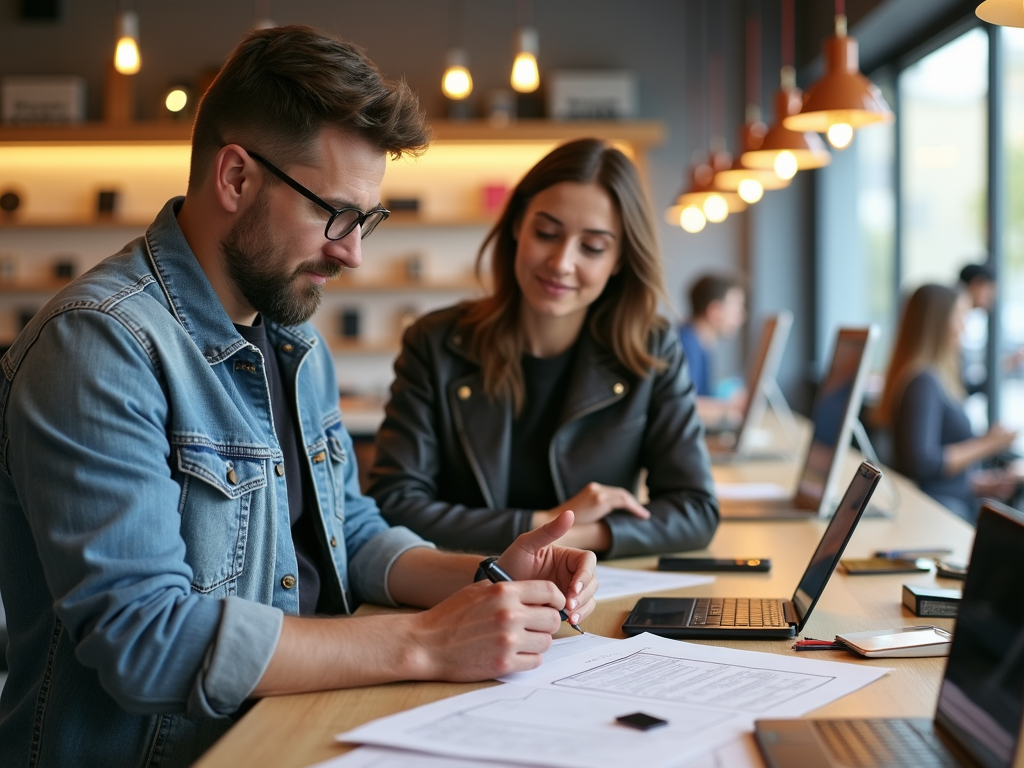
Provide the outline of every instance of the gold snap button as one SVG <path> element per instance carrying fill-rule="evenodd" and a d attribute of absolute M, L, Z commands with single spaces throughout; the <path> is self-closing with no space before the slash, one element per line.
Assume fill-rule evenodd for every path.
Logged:
<path fill-rule="evenodd" d="M 469 399 L 472 393 L 471 388 L 467 386 L 461 386 L 457 391 L 457 395 L 461 400 L 465 400 Z"/>
<path fill-rule="evenodd" d="M 284 465 L 279 463 L 280 464 L 275 465 L 274 471 L 277 476 L 281 477 L 285 475 L 285 470 Z"/>
<path fill-rule="evenodd" d="M 337 546 L 337 538 L 332 536 L 330 540 L 330 544 L 332 548 Z"/>
<path fill-rule="evenodd" d="M 612 388 L 614 394 L 618 395 L 623 393 L 625 388 L 622 383 L 615 383 Z"/>
<path fill-rule="evenodd" d="M 325 461 L 326 457 L 326 451 L 321 451 L 314 455 L 313 460 L 314 463 L 321 463 Z"/>
<path fill-rule="evenodd" d="M 453 341 L 456 345 L 460 345 L 462 343 L 462 339 L 461 335 L 457 335 L 453 337 Z"/>
<path fill-rule="evenodd" d="M 229 468 L 226 476 L 228 483 L 235 486 L 238 482 L 238 477 L 236 472 L 233 468 Z"/>
<path fill-rule="evenodd" d="M 281 350 L 286 353 L 291 353 L 294 349 L 293 345 L 289 343 L 285 343 L 281 345 Z"/>
<path fill-rule="evenodd" d="M 281 580 L 281 583 L 284 589 L 289 590 L 293 588 L 296 584 L 296 578 L 292 575 L 289 574 L 284 576 Z"/>

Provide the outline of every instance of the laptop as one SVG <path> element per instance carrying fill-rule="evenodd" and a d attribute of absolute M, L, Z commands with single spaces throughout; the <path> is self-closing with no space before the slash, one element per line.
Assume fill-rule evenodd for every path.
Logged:
<path fill-rule="evenodd" d="M 835 488 L 845 463 L 846 453 L 850 445 L 852 425 L 858 417 L 870 360 L 870 352 L 878 333 L 875 325 L 863 328 L 841 328 L 838 332 L 828 372 L 820 387 L 812 411 L 813 435 L 795 495 L 789 498 L 719 499 L 721 518 L 730 520 L 801 519 L 829 515 L 835 495 Z"/>
<path fill-rule="evenodd" d="M 785 310 L 767 318 L 763 325 L 757 351 L 747 377 L 747 401 L 737 425 L 731 427 L 720 425 L 708 425 L 709 431 L 707 442 L 713 462 L 720 463 L 741 459 L 749 459 L 761 457 L 778 458 L 778 453 L 767 454 L 757 445 L 764 437 L 759 427 L 767 407 L 770 394 L 778 387 L 775 380 L 779 369 L 792 324 L 792 313 Z"/>
<path fill-rule="evenodd" d="M 948 661 L 940 689 L 934 719 L 757 720 L 755 737 L 769 768 L 817 766 L 886 765 L 925 768 L 932 766 L 981 766 L 988 768 L 1012 766 L 1018 745 L 1024 700 L 1024 575 L 1024 514 L 993 502 L 986 502 L 981 510 Z"/>
<path fill-rule="evenodd" d="M 639 600 L 621 626 L 627 636 L 647 632 L 672 638 L 711 639 L 793 638 L 802 630 L 842 555 L 864 511 L 881 475 L 880 470 L 865 461 L 858 469 L 808 565 L 791 599 L 763 598 L 646 597 Z"/>

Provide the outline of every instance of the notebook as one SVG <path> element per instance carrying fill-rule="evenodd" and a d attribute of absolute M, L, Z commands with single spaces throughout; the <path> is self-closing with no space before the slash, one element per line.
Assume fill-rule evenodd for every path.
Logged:
<path fill-rule="evenodd" d="M 844 465 L 847 450 L 850 444 L 853 423 L 858 417 L 873 344 L 879 332 L 875 326 L 863 328 L 841 328 L 838 332 L 828 372 L 820 387 L 812 411 L 813 435 L 795 495 L 789 498 L 757 499 L 720 499 L 720 514 L 723 519 L 804 519 L 817 516 L 827 516 L 831 510 L 835 487 Z"/>
<path fill-rule="evenodd" d="M 789 768 L 873 765 L 911 766 L 918 768 L 937 766 L 982 766 L 989 768 L 1012 766 L 1017 751 L 1024 700 L 1024 586 L 1024 515 L 992 501 L 982 505 L 952 644 L 933 719 L 762 720 L 756 722 L 756 739 L 769 768 Z"/>
<path fill-rule="evenodd" d="M 822 593 L 856 527 L 881 476 L 880 470 L 864 461 L 857 471 L 818 545 L 791 599 L 771 598 L 680 598 L 664 597 L 642 598 L 635 606 L 621 627 L 628 636 L 646 632 L 674 638 L 792 638 L 801 631 Z"/>

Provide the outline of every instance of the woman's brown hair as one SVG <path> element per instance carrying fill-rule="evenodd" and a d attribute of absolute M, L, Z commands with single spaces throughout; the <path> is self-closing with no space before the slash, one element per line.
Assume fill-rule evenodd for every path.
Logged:
<path fill-rule="evenodd" d="M 558 183 L 599 184 L 609 195 L 621 216 L 623 233 L 619 272 L 610 278 L 601 296 L 589 307 L 588 328 L 596 342 L 612 351 L 626 369 L 641 378 L 654 370 L 663 370 L 665 363 L 650 353 L 651 333 L 667 324 L 657 315 L 658 300 L 665 297 L 663 270 L 651 208 L 634 165 L 624 153 L 600 139 L 579 139 L 559 146 L 537 163 L 515 187 L 502 214 L 478 252 L 476 268 L 479 277 L 488 251 L 491 256 L 492 294 L 469 304 L 465 322 L 470 347 L 481 362 L 485 391 L 491 398 L 511 398 L 517 415 L 522 409 L 526 395 L 520 359 L 525 349 L 525 339 L 519 320 L 521 293 L 514 271 L 517 243 L 514 235 L 533 196 Z"/>
<path fill-rule="evenodd" d="M 912 378 L 926 368 L 934 369 L 944 390 L 955 399 L 961 399 L 966 395 L 961 381 L 960 358 L 951 331 L 951 323 L 961 293 L 949 287 L 937 284 L 926 284 L 916 289 L 907 301 L 903 311 L 876 419 L 881 425 L 891 425 L 905 388 Z"/>

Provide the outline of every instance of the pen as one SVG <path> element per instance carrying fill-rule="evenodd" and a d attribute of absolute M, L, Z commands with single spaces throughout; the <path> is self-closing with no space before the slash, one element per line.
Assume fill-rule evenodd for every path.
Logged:
<path fill-rule="evenodd" d="M 515 581 L 505 571 L 498 566 L 495 558 L 489 558 L 481 563 L 480 566 L 489 580 L 493 583 Z M 572 623 L 564 610 L 559 610 L 559 615 L 562 620 L 568 622 L 571 627 L 582 635 L 586 633 L 577 625 Z"/>

